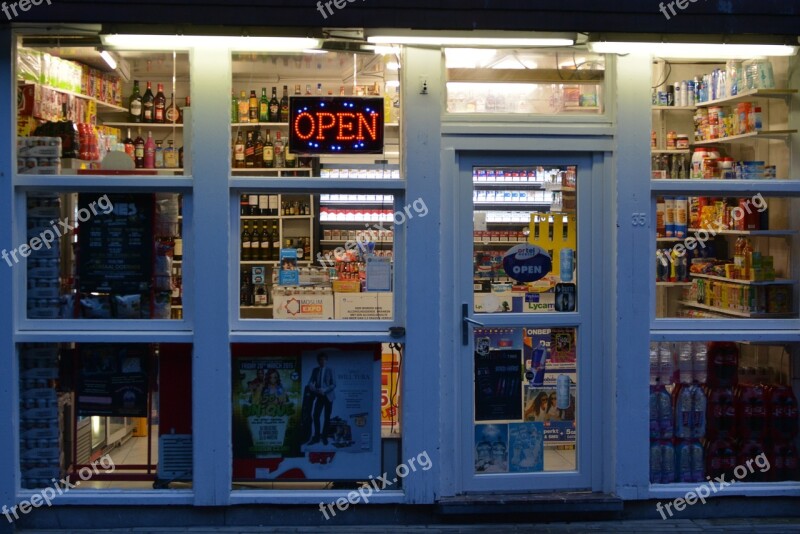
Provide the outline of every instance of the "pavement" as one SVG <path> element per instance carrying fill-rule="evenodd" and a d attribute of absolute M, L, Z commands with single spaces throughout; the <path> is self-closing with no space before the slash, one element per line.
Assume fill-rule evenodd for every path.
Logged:
<path fill-rule="evenodd" d="M 723 533 L 733 532 L 766 533 L 777 533 L 800 532 L 800 518 L 755 518 L 636 520 L 517 524 L 499 523 L 400 526 L 396 525 L 348 526 L 315 526 L 293 527 L 289 526 L 255 527 L 194 527 L 161 529 L 152 527 L 91 530 L 17 530 L 18 533 L 29 534 L 174 534 L 182 533 L 203 534 L 242 534 L 265 533 L 298 534 L 317 534 L 321 532 L 363 534 L 385 534 L 390 533 L 435 534 L 479 533 L 488 532 L 545 534 L 552 533 L 686 533 L 702 532 Z"/>

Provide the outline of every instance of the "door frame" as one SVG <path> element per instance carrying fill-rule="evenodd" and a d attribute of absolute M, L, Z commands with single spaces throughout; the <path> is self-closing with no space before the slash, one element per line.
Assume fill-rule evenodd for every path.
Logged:
<path fill-rule="evenodd" d="M 442 443 L 444 449 L 454 450 L 449 472 L 453 475 L 443 482 L 442 496 L 489 491 L 530 492 L 576 489 L 597 491 L 606 490 L 611 486 L 613 469 L 609 439 L 612 419 L 610 388 L 612 378 L 610 345 L 612 321 L 611 260 L 614 254 L 611 154 L 605 143 L 576 143 L 570 144 L 554 139 L 544 143 L 532 143 L 515 136 L 511 143 L 492 143 L 481 148 L 468 140 L 463 147 L 456 146 L 446 147 L 443 152 L 442 170 L 451 203 L 443 208 L 453 225 L 445 224 L 444 233 L 450 232 L 455 268 L 450 270 L 450 276 L 455 276 L 450 297 L 443 300 L 452 304 L 443 313 L 448 314 L 453 327 L 443 346 L 450 345 L 443 353 L 453 355 L 451 361 L 443 360 L 444 373 L 450 375 L 454 385 L 451 405 L 444 396 L 442 410 L 453 409 L 442 420 L 452 419 L 452 430 L 443 428 Z M 576 452 L 577 470 L 572 472 L 552 472 L 475 475 L 473 471 L 474 429 L 473 417 L 474 371 L 473 335 L 467 348 L 461 344 L 461 303 L 468 302 L 472 318 L 472 278 L 471 259 L 473 247 L 471 231 L 473 210 L 471 170 L 473 165 L 520 165 L 528 162 L 550 164 L 579 164 L 578 182 L 578 217 L 580 261 L 576 278 L 579 286 L 578 311 L 573 313 L 525 314 L 481 315 L 476 319 L 489 326 L 539 326 L 543 327 L 576 326 L 578 330 L 578 371 L 580 388 L 578 398 L 578 446 Z M 601 407 L 599 418 L 591 407 Z"/>

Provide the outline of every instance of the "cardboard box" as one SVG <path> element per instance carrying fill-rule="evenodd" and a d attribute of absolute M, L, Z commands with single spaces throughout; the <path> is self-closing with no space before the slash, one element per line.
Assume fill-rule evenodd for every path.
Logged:
<path fill-rule="evenodd" d="M 359 293 L 361 289 L 361 284 L 359 280 L 334 280 L 332 283 L 334 293 Z"/>
<path fill-rule="evenodd" d="M 296 295 L 284 295 L 279 292 L 273 292 L 273 315 L 275 319 L 325 320 L 334 318 L 333 294 L 319 295 L 302 294 Z"/>
<path fill-rule="evenodd" d="M 391 320 L 393 317 L 393 292 L 366 292 L 364 293 L 343 293 L 335 295 L 335 318 L 338 320 Z"/>

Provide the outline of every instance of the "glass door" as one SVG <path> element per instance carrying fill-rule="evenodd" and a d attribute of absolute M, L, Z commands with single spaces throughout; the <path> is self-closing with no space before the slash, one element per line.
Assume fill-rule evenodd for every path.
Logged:
<path fill-rule="evenodd" d="M 462 470 L 464 491 L 542 491 L 556 489 L 591 489 L 592 418 L 603 417 L 599 411 L 590 413 L 591 391 L 590 353 L 603 353 L 598 349 L 593 351 L 591 281 L 593 257 L 591 218 L 593 160 L 590 155 L 566 153 L 557 157 L 531 153 L 508 157 L 472 155 L 459 157 L 459 227 L 472 229 L 458 237 L 462 320 L 462 439 Z"/>

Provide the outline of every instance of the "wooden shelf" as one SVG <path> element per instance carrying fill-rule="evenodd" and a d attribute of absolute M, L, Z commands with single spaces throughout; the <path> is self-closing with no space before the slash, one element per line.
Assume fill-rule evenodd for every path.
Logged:
<path fill-rule="evenodd" d="M 735 235 L 759 237 L 779 237 L 797 235 L 797 230 L 713 230 L 717 235 Z M 712 232 L 711 229 L 701 229 L 691 228 L 687 230 L 690 233 L 696 233 L 703 231 Z"/>
<path fill-rule="evenodd" d="M 699 278 L 712 280 L 736 284 L 752 286 L 788 285 L 792 285 L 798 282 L 787 279 L 777 279 L 773 281 L 753 281 L 723 277 L 698 273 L 690 273 L 690 276 L 694 278 Z"/>
<path fill-rule="evenodd" d="M 765 130 L 753 132 L 711 140 L 699 141 L 695 141 L 692 145 L 699 146 L 703 146 L 730 143 L 747 139 L 755 138 L 766 139 L 786 139 L 791 134 L 797 133 L 797 130 L 775 130 L 771 131 Z"/>
<path fill-rule="evenodd" d="M 19 86 L 30 85 L 38 86 L 42 88 L 47 89 L 64 94 L 73 96 L 82 99 L 95 102 L 98 108 L 98 111 L 117 112 L 123 112 L 127 113 L 130 111 L 125 107 L 119 106 L 105 102 L 89 96 L 79 93 L 42 84 L 35 82 L 24 80 L 19 80 Z"/>
<path fill-rule="evenodd" d="M 797 93 L 798 91 L 794 89 L 756 89 L 743 92 L 735 96 L 731 97 L 698 103 L 697 102 L 696 107 L 707 107 L 727 103 L 732 103 L 747 100 L 754 97 L 767 98 L 788 98 Z"/>
<path fill-rule="evenodd" d="M 746 312 L 735 310 L 719 308 L 702 304 L 685 301 L 678 301 L 678 303 L 682 305 L 719 313 L 722 314 L 745 318 L 792 318 L 796 316 L 794 313 L 768 313 Z"/>

